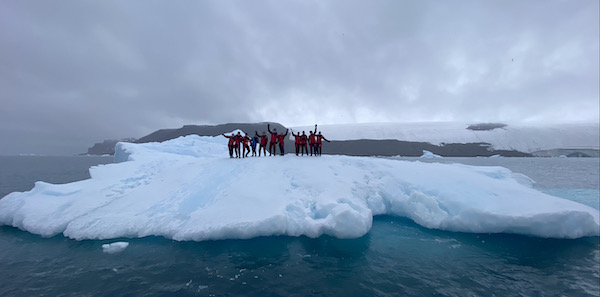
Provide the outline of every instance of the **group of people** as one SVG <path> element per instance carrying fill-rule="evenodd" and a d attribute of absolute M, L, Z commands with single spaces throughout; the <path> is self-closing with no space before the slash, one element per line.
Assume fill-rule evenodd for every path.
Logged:
<path fill-rule="evenodd" d="M 295 138 L 295 152 L 298 157 L 300 152 L 303 156 L 306 151 L 307 156 L 310 150 L 310 156 L 320 156 L 322 151 L 322 144 L 323 140 L 329 142 L 321 133 L 320 130 L 317 135 L 317 125 L 315 125 L 315 129 L 313 133 L 313 131 L 309 131 L 310 135 L 306 135 L 304 130 L 301 135 L 298 131 L 297 135 L 292 132 L 292 134 Z M 306 147 L 308 143 L 309 147 Z"/>
<path fill-rule="evenodd" d="M 261 136 L 255 130 L 255 136 L 251 137 L 247 134 L 243 136 L 239 132 L 230 136 L 223 134 L 222 135 L 229 139 L 228 146 L 230 158 L 246 158 L 251 151 L 253 156 L 257 156 L 256 148 L 259 144 L 258 156 L 261 156 L 261 151 L 266 157 L 266 151 L 267 143 L 269 143 L 269 156 L 277 155 L 276 148 L 279 147 L 280 155 L 284 156 L 284 140 L 288 133 L 288 129 L 283 133 L 278 133 L 276 128 L 271 131 L 269 123 L 267 129 L 270 134 L 270 140 L 264 131 Z M 315 125 L 315 131 L 310 131 L 310 135 L 306 135 L 304 130 L 302 133 L 292 134 L 295 138 L 295 152 L 297 156 L 301 154 L 303 156 L 305 152 L 307 156 L 309 155 L 320 156 L 322 151 L 322 140 L 329 142 L 319 131 L 317 135 L 317 125 Z"/>

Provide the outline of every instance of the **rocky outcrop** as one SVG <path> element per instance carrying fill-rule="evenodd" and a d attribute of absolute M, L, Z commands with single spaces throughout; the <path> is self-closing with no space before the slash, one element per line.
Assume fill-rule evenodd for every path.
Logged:
<path fill-rule="evenodd" d="M 176 138 L 182 136 L 190 135 L 209 136 L 217 136 L 224 133 L 228 133 L 234 130 L 239 129 L 247 133 L 253 137 L 256 130 L 258 133 L 267 132 L 267 125 L 270 124 L 272 130 L 276 129 L 279 131 L 285 131 L 286 128 L 282 125 L 278 123 L 271 123 L 263 122 L 261 123 L 232 123 L 217 125 L 187 125 L 177 129 L 162 129 L 140 138 L 136 141 L 137 143 L 160 142 Z"/>
<path fill-rule="evenodd" d="M 123 139 L 116 139 L 104 140 L 103 142 L 99 143 L 95 143 L 92 147 L 88 148 L 87 154 L 90 155 L 114 155 L 115 151 L 115 146 L 117 142 L 134 142 L 137 140 L 134 138 L 125 138 Z"/>

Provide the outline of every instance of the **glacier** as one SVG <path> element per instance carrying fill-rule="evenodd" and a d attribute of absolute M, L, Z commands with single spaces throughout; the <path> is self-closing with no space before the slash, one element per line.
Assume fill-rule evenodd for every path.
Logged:
<path fill-rule="evenodd" d="M 533 188 L 533 180 L 502 167 L 489 167 L 419 162 L 380 158 L 339 156 L 301 157 L 290 154 L 284 156 L 229 159 L 225 137 L 203 137 L 191 135 L 159 143 L 117 143 L 115 150 L 115 163 L 90 167 L 90 179 L 64 184 L 51 184 L 39 181 L 31 191 L 10 193 L 0 200 L 0 224 L 12 226 L 46 237 L 62 234 L 76 240 L 96 240 L 158 236 L 180 241 L 197 241 L 227 239 L 244 239 L 262 236 L 307 236 L 313 238 L 326 235 L 342 238 L 356 238 L 365 235 L 371 228 L 374 215 L 389 215 L 405 217 L 427 228 L 461 232 L 486 233 L 509 233 L 548 238 L 575 238 L 600 235 L 599 210 L 576 202 L 548 195 Z"/>
<path fill-rule="evenodd" d="M 546 123 L 531 124 L 521 123 L 510 123 L 505 127 L 488 130 L 470 130 L 466 128 L 473 123 L 461 122 L 425 122 L 421 123 L 373 123 L 351 124 L 337 124 L 319 125 L 317 130 L 322 131 L 324 136 L 331 140 L 390 139 L 405 141 L 430 143 L 436 145 L 442 145 L 446 143 L 489 143 L 494 150 L 514 150 L 527 153 L 534 153 L 538 151 L 565 148 L 598 150 L 600 146 L 599 124 L 595 122 L 569 123 L 554 124 Z M 290 127 L 294 131 L 311 131 L 315 127 L 308 126 Z"/>

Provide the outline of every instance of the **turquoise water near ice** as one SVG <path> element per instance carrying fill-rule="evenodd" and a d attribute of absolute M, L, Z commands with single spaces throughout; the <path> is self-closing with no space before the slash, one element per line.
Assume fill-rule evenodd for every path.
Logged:
<path fill-rule="evenodd" d="M 123 239 L 131 244 L 120 254 L 107 254 L 102 252 L 101 244 L 117 241 L 76 241 L 59 236 L 44 238 L 7 226 L 0 227 L 0 296 L 302 296 L 600 296 L 600 241 L 598 236 L 573 240 L 546 239 L 506 234 L 475 234 L 441 231 L 424 228 L 405 218 L 378 215 L 369 234 L 357 239 L 344 240 L 325 236 L 314 239 L 303 237 L 263 237 L 246 240 L 228 240 L 201 242 L 178 242 L 158 237 Z M 600 159 L 492 158 L 450 158 L 431 160 L 405 158 L 413 161 L 502 166 L 527 175 L 536 181 L 536 187 L 544 192 L 599 208 Z M 110 162 L 111 158 L 91 157 L 0 157 L 0 197 L 10 192 L 29 190 L 37 180 L 60 183 L 86 178 L 89 165 Z"/>

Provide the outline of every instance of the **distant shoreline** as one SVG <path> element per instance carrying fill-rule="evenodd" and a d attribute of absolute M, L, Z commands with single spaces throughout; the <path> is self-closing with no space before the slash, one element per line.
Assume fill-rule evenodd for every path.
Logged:
<path fill-rule="evenodd" d="M 493 156 L 514 157 L 600 157 L 600 150 L 592 148 L 557 148 L 540 150 L 533 152 L 527 152 L 511 149 L 495 149 L 492 144 L 485 142 L 471 142 L 463 143 L 457 142 L 434 144 L 424 141 L 409 141 L 394 139 L 352 139 L 348 140 L 333 140 L 323 144 L 323 154 L 336 155 L 363 156 L 386 156 L 421 157 L 424 150 L 443 157 L 489 157 Z M 188 135 L 209 136 L 217 136 L 239 129 L 253 136 L 255 131 L 260 134 L 266 130 L 268 124 L 279 132 L 288 129 L 279 123 L 267 122 L 261 123 L 231 123 L 219 125 L 188 125 L 175 129 L 161 129 L 138 139 L 125 139 L 125 141 L 137 143 L 160 142 Z M 495 129 L 504 132 L 506 125 L 499 123 L 483 123 L 467 125 L 460 130 L 455 128 L 453 132 L 465 130 L 476 131 L 467 133 L 488 133 Z M 114 155 L 114 146 L 119 140 L 106 140 L 101 143 L 97 143 L 87 151 L 87 155 Z M 286 153 L 295 153 L 294 141 L 286 138 L 285 147 Z"/>

